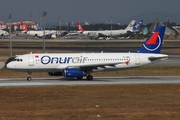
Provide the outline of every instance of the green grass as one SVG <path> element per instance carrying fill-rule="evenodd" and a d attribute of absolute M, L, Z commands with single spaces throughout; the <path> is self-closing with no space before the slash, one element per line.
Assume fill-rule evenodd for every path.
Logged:
<path fill-rule="evenodd" d="M 73 120 L 95 120 L 93 119 L 102 120 L 127 120 L 131 119 L 136 120 L 180 120 L 180 101 L 179 103 L 180 96 L 180 85 L 122 85 L 116 86 L 71 86 L 37 87 L 32 87 L 10 88 L 0 88 L 0 97 L 1 95 L 0 104 L 0 119 L 5 120 L 60 120 L 64 120 L 68 119 Z"/>

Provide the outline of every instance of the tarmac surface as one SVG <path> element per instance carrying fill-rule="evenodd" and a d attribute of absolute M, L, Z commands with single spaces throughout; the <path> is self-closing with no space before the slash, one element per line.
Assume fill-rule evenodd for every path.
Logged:
<path fill-rule="evenodd" d="M 26 81 L 26 78 L 16 78 L 0 79 L 0 87 L 9 87 L 32 86 L 94 86 L 119 85 L 127 85 L 150 84 L 180 84 L 180 76 L 126 76 L 122 77 L 94 77 L 94 80 L 92 81 L 83 80 L 79 80 L 63 78 L 34 78 L 30 81 Z"/>

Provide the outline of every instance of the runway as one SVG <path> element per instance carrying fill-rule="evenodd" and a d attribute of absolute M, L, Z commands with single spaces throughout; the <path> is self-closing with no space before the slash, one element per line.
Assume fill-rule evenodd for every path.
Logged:
<path fill-rule="evenodd" d="M 33 80 L 31 81 L 26 81 L 26 78 L 16 78 L 0 79 L 0 87 L 10 87 L 33 86 L 97 86 L 116 85 L 127 85 L 150 84 L 180 84 L 180 76 L 125 76 L 123 77 L 94 77 L 94 80 L 92 81 L 83 80 L 79 80 L 60 78 L 33 78 Z"/>

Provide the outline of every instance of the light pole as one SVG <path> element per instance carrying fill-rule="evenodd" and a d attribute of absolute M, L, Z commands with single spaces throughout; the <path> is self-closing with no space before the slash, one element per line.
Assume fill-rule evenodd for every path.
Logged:
<path fill-rule="evenodd" d="M 112 36 L 112 16 L 110 16 L 111 20 L 111 38 Z"/>
<path fill-rule="evenodd" d="M 9 46 L 10 54 L 10 58 L 12 58 L 12 45 L 11 32 L 11 14 L 9 14 Z"/>
<path fill-rule="evenodd" d="M 167 23 L 168 21 L 166 14 L 165 16 L 166 20 L 165 18 L 166 23 L 166 27 L 167 27 Z"/>
<path fill-rule="evenodd" d="M 60 39 L 61 31 L 61 20 L 59 16 L 59 37 Z"/>
<path fill-rule="evenodd" d="M 45 54 L 45 17 L 47 13 L 48 12 L 43 12 L 43 23 L 44 27 L 43 36 L 44 34 L 43 39 L 43 51 Z"/>

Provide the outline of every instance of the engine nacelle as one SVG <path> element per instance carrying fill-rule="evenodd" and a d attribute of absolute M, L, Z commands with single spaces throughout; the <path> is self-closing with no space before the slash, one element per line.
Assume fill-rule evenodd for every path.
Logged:
<path fill-rule="evenodd" d="M 51 76 L 62 76 L 64 74 L 61 72 L 49 72 L 47 73 Z"/>
<path fill-rule="evenodd" d="M 84 75 L 84 71 L 80 69 L 74 68 L 68 68 L 64 69 L 64 73 L 63 71 L 64 77 L 83 77 Z"/>

